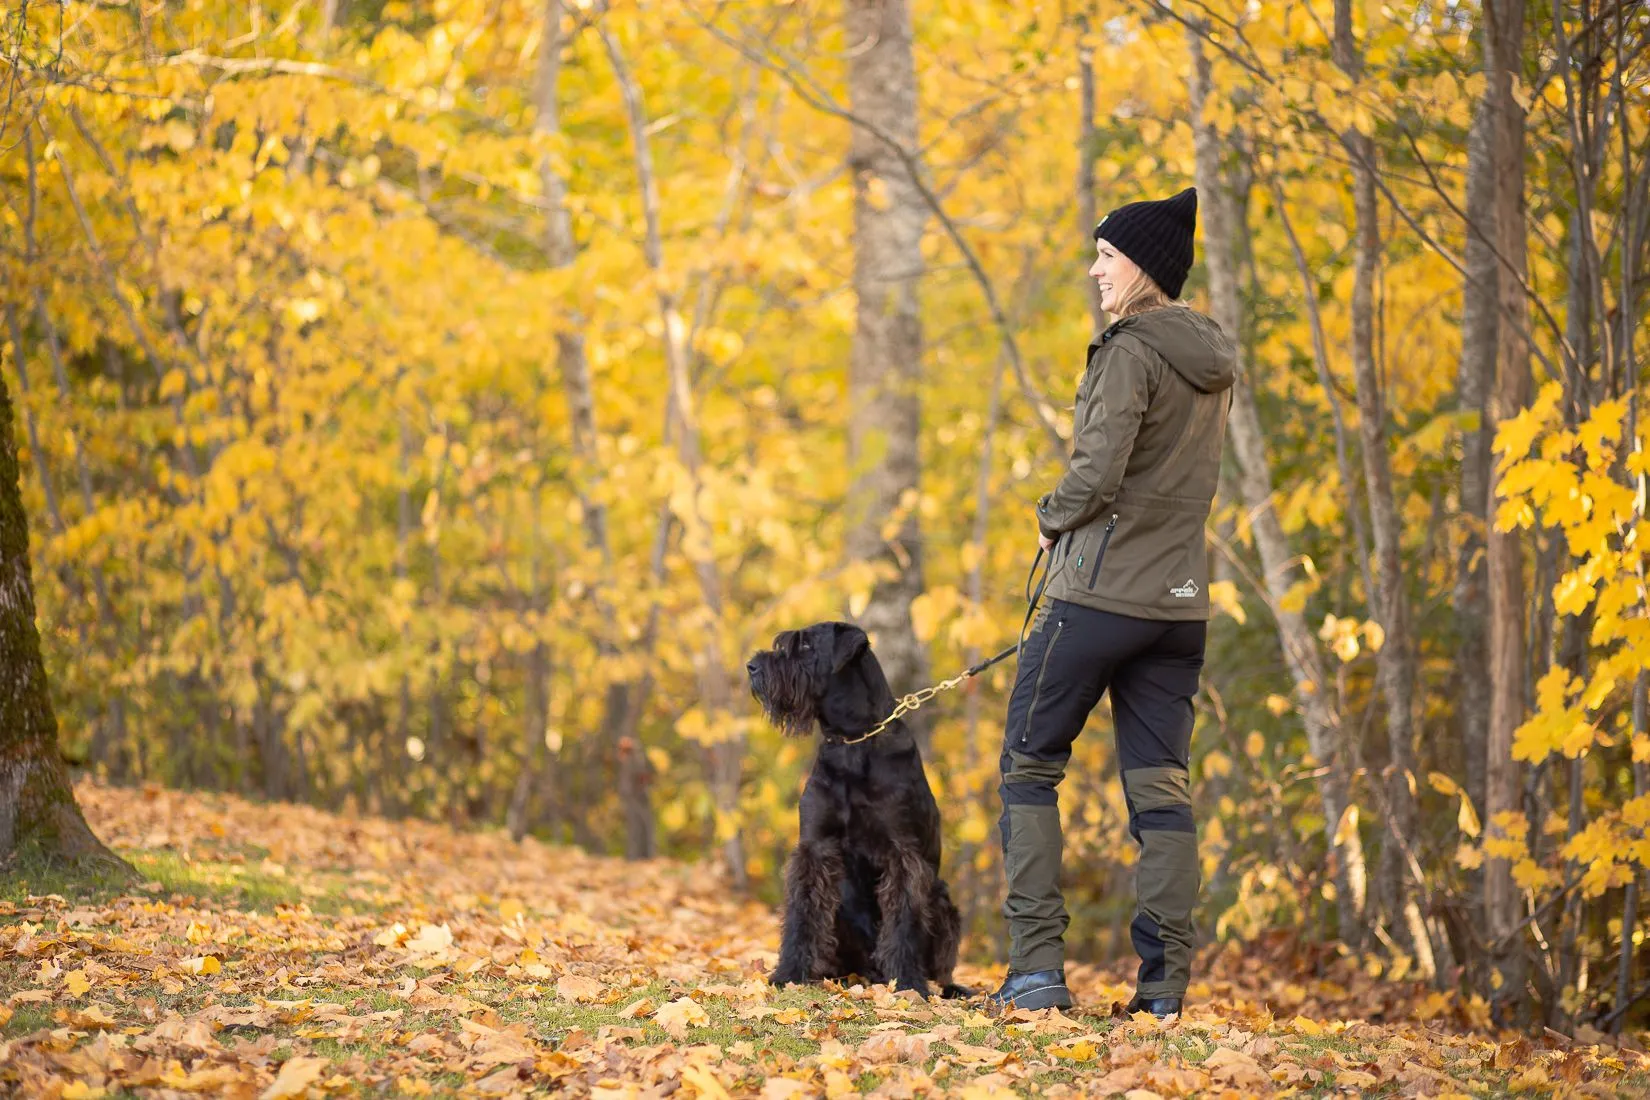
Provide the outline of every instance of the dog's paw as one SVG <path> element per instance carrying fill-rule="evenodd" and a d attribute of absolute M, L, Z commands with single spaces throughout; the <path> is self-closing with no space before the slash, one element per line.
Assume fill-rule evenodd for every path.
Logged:
<path fill-rule="evenodd" d="M 807 984 L 807 977 L 798 971 L 785 969 L 775 971 L 768 979 L 768 984 L 772 987 L 777 988 L 785 986 Z"/>
<path fill-rule="evenodd" d="M 957 983 L 952 982 L 943 984 L 941 995 L 943 999 L 965 999 L 975 996 L 975 990 Z"/>
<path fill-rule="evenodd" d="M 926 999 L 930 991 L 928 983 L 924 980 L 907 978 L 895 982 L 895 994 L 914 993 L 922 999 Z"/>

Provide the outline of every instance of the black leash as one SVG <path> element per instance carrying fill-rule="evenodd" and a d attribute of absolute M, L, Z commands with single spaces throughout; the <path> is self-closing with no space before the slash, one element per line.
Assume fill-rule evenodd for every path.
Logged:
<path fill-rule="evenodd" d="M 970 667 L 959 675 L 903 697 L 889 716 L 866 734 L 839 742 L 846 745 L 862 742 L 882 732 L 896 720 L 916 710 L 925 702 L 944 691 L 949 690 L 1018 652 L 1022 647 L 1037 607 L 1047 587 L 1054 558 L 1054 551 L 1046 551 L 1040 546 L 1026 579 L 1027 610 L 1016 643 L 993 656 Z M 1037 573 L 1039 565 L 1042 565 L 1042 576 L 1038 578 L 1034 592 L 1032 582 Z M 1054 549 L 1058 549 L 1058 539 Z"/>

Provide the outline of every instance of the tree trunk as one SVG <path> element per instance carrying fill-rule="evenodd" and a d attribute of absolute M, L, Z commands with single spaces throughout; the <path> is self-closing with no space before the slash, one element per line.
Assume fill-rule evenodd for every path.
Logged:
<path fill-rule="evenodd" d="M 918 289 L 924 266 L 920 247 L 928 209 L 903 159 L 864 126 L 853 127 L 848 162 L 854 185 L 854 286 L 858 309 L 850 359 L 848 445 L 852 482 L 847 493 L 847 559 L 890 565 L 894 576 L 877 582 L 859 620 L 875 641 L 877 657 L 896 696 L 919 689 L 927 680 L 928 662 L 911 625 L 910 604 L 924 587 L 918 500 L 920 489 L 919 441 L 922 338 Z M 848 85 L 852 112 L 906 148 L 917 149 L 916 93 L 909 0 L 846 0 L 845 38 L 850 54 Z M 908 722 L 924 747 L 930 727 L 927 715 L 920 711 Z M 1028 516 L 1026 539 L 1033 537 Z"/>
<path fill-rule="evenodd" d="M 1458 407 L 1464 412 L 1477 414 L 1477 423 L 1464 431 L 1460 484 L 1460 504 L 1463 526 L 1453 598 L 1457 632 L 1457 715 L 1466 790 L 1476 812 L 1484 812 L 1490 694 L 1487 642 L 1489 612 L 1485 552 L 1489 509 L 1488 488 L 1492 444 L 1486 400 L 1494 381 L 1498 328 L 1500 267 L 1496 255 L 1496 213 L 1495 106 L 1492 81 L 1477 104 L 1468 139 L 1465 265 L 1461 328 L 1461 356 L 1458 372 Z M 1492 54 L 1485 42 L 1486 62 Z"/>
<path fill-rule="evenodd" d="M 583 314 L 575 307 L 567 315 L 564 328 L 557 332 L 557 362 L 571 422 L 573 451 L 579 463 L 575 483 L 588 545 L 599 554 L 605 569 L 611 565 L 612 553 L 607 532 L 606 507 L 587 490 L 600 482 L 601 468 L 597 448 L 593 387 L 585 347 Z M 612 739 L 619 798 L 626 822 L 625 856 L 630 859 L 649 859 L 655 854 L 654 819 L 648 791 L 648 763 L 639 738 L 639 724 L 628 720 L 637 710 L 642 686 L 634 681 L 609 684 L 606 694 L 602 727 Z M 556 136 L 560 130 L 558 86 L 564 40 L 562 0 L 546 0 L 543 23 L 545 32 L 540 63 L 535 132 Z M 539 168 L 549 212 L 546 220 L 545 257 L 551 269 L 572 265 L 578 252 L 565 202 L 567 187 L 547 157 Z M 598 655 L 612 659 L 620 648 L 603 632 L 595 640 Z M 615 618 L 606 608 L 606 592 L 599 587 L 594 594 L 603 624 L 612 624 Z"/>
<path fill-rule="evenodd" d="M 57 721 L 51 705 L 36 623 L 26 516 L 21 497 L 11 401 L 4 379 L 0 376 L 0 865 L 8 861 L 24 846 L 34 847 L 47 859 L 103 861 L 130 870 L 93 835 L 78 806 L 59 751 Z"/>
<path fill-rule="evenodd" d="M 1528 306 L 1522 286 L 1528 270 L 1524 185 L 1524 113 L 1511 94 L 1511 76 L 1521 69 L 1524 0 L 1493 0 L 1484 6 L 1491 46 L 1490 82 L 1496 105 L 1496 241 L 1502 267 L 1497 292 L 1499 323 L 1496 378 L 1489 430 L 1527 405 L 1530 388 Z M 1495 816 L 1521 810 L 1521 771 L 1511 756 L 1514 734 L 1525 713 L 1524 619 L 1524 551 L 1520 531 L 1491 531 L 1487 537 L 1487 565 L 1490 606 L 1489 676 L 1491 700 L 1486 757 L 1485 812 L 1489 834 L 1496 833 Z M 1519 901 L 1509 861 L 1492 857 L 1485 860 L 1484 885 L 1485 927 L 1490 942 L 1497 947 L 1492 960 L 1492 1002 L 1503 1017 L 1507 1009 L 1527 1003 L 1522 938 L 1515 930 L 1520 920 Z M 1496 499 L 1500 473 L 1491 467 L 1490 501 Z"/>
<path fill-rule="evenodd" d="M 1312 755 L 1323 769 L 1316 783 L 1324 811 L 1335 885 L 1340 939 L 1355 951 L 1364 941 L 1362 917 L 1368 884 L 1363 849 L 1356 826 L 1343 831 L 1337 826 L 1350 805 L 1350 764 L 1339 719 L 1330 702 L 1316 638 L 1303 613 L 1285 607 L 1292 565 L 1297 559 L 1272 505 L 1273 487 L 1264 434 L 1239 348 L 1239 369 L 1228 425 L 1240 472 L 1239 482 L 1264 570 L 1265 595 L 1275 615 L 1282 652 L 1291 676 Z M 1214 317 L 1233 338 L 1242 330 L 1234 245 L 1239 226 L 1220 168 L 1220 136 L 1205 118 L 1204 106 L 1212 92 L 1209 65 L 1198 30 L 1187 34 L 1194 63 L 1191 91 L 1197 178 Z"/>
<path fill-rule="evenodd" d="M 696 629 L 703 643 L 699 670 L 700 704 L 712 729 L 720 730 L 720 737 L 706 748 L 707 779 L 715 809 L 714 840 L 734 889 L 744 891 L 748 886 L 744 840 L 738 805 L 746 741 L 742 732 L 734 732 L 732 684 L 722 649 L 722 580 L 712 544 L 709 522 L 700 510 L 701 441 L 688 367 L 688 334 L 677 294 L 664 279 L 658 279 L 657 290 L 668 379 L 677 422 L 677 457 L 686 479 L 686 499 L 677 512 L 682 524 L 682 550 L 692 565 L 701 591 L 702 617 L 688 629 Z M 648 268 L 657 276 L 664 272 L 659 194 L 648 139 L 647 121 L 639 89 L 610 30 L 597 27 L 624 99 L 635 155 L 645 223 L 644 255 Z M 630 746 L 633 755 L 640 755 L 639 746 Z"/>
<path fill-rule="evenodd" d="M 1089 42 L 1090 29 L 1088 15 L 1084 12 L 1077 19 L 1080 110 L 1080 127 L 1078 145 L 1077 214 L 1077 239 L 1081 244 L 1080 252 L 1085 268 L 1094 262 L 1093 234 L 1097 221 L 1094 166 L 1097 153 L 1095 130 L 1095 83 L 1092 47 Z M 1098 336 L 1107 325 L 1098 285 L 1093 279 L 1084 278 L 1084 282 L 1093 331 Z"/>
<path fill-rule="evenodd" d="M 1385 637 L 1375 656 L 1388 733 L 1388 758 L 1385 779 L 1387 841 L 1383 844 L 1379 871 L 1384 907 L 1407 946 L 1415 952 L 1418 972 L 1430 978 L 1437 972 L 1431 938 L 1413 897 L 1405 848 L 1417 834 L 1414 782 L 1413 667 L 1410 655 L 1407 596 L 1403 583 L 1401 549 L 1402 523 L 1396 504 L 1387 440 L 1384 400 L 1374 347 L 1374 287 L 1381 251 L 1374 140 L 1353 126 L 1340 136 L 1352 162 L 1356 251 L 1351 310 L 1351 349 L 1358 403 L 1361 450 L 1374 549 L 1370 606 Z M 1352 29 L 1351 0 L 1335 0 L 1335 63 L 1356 82 L 1362 78 L 1363 60 Z"/>

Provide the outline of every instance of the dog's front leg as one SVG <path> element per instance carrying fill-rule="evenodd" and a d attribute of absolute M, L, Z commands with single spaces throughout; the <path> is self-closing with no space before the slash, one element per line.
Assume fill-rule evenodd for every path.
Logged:
<path fill-rule="evenodd" d="M 793 853 L 786 870 L 786 898 L 779 961 L 769 981 L 774 986 L 807 982 L 820 977 L 833 976 L 837 952 L 836 915 L 839 904 L 843 866 L 840 849 L 835 841 L 803 841 Z"/>
<path fill-rule="evenodd" d="M 932 872 L 917 852 L 896 847 L 878 883 L 878 902 L 882 917 L 874 958 L 882 972 L 890 978 L 898 990 L 914 990 L 927 996 L 928 985 L 924 972 L 928 946 L 928 933 L 923 924 L 922 915 L 931 886 Z"/>

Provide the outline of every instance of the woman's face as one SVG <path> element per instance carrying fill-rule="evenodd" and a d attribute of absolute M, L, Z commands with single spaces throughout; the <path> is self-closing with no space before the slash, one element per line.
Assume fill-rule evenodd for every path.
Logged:
<path fill-rule="evenodd" d="M 1115 314 L 1133 295 L 1144 277 L 1144 273 L 1135 263 L 1104 239 L 1096 240 L 1096 258 L 1088 273 L 1094 278 L 1100 290 L 1101 306 L 1106 312 Z"/>

